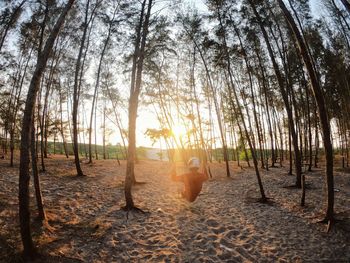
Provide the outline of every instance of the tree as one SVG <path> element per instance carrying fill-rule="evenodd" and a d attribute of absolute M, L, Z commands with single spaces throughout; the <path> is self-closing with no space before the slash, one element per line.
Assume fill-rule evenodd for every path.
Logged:
<path fill-rule="evenodd" d="M 97 98 L 97 94 L 100 83 L 100 78 L 102 65 L 107 48 L 109 45 L 112 32 L 115 31 L 115 23 L 116 25 L 115 17 L 118 10 L 120 8 L 118 3 L 113 12 L 112 17 L 110 17 L 107 15 L 103 18 L 104 22 L 108 24 L 108 30 L 106 38 L 103 41 L 103 45 L 100 57 L 97 73 L 96 81 L 95 85 L 93 98 L 90 118 L 89 133 L 89 163 L 92 163 L 92 151 L 91 147 L 92 133 L 92 124 L 95 105 L 95 103 Z"/>
<path fill-rule="evenodd" d="M 301 186 L 301 157 L 299 149 L 298 140 L 297 134 L 295 128 L 294 119 L 290 104 L 288 97 L 287 91 L 285 87 L 285 82 L 275 57 L 267 32 L 259 14 L 257 10 L 253 0 L 248 0 L 259 25 L 264 38 L 273 67 L 278 81 L 278 85 L 284 102 L 285 108 L 287 112 L 289 124 L 289 127 L 291 134 L 293 145 L 295 158 L 296 178 L 296 186 L 300 188 Z"/>
<path fill-rule="evenodd" d="M 19 212 L 21 235 L 23 246 L 23 253 L 26 258 L 35 258 L 37 253 L 31 237 L 29 202 L 29 182 L 30 178 L 29 171 L 29 156 L 33 119 L 34 107 L 36 102 L 36 98 L 39 88 L 41 78 L 51 51 L 56 38 L 68 12 L 71 8 L 75 0 L 69 0 L 63 9 L 52 30 L 47 40 L 43 49 L 39 54 L 35 70 L 29 86 L 22 123 L 21 142 L 20 163 L 19 186 Z"/>
<path fill-rule="evenodd" d="M 318 108 L 320 121 L 323 134 L 323 141 L 325 149 L 326 157 L 326 174 L 327 196 L 327 204 L 326 213 L 324 221 L 329 223 L 328 231 L 334 222 L 334 191 L 333 168 L 333 149 L 331 140 L 330 127 L 324 97 L 315 71 L 312 62 L 311 56 L 307 49 L 305 42 L 292 16 L 289 11 L 286 7 L 282 0 L 278 0 L 279 5 L 284 14 L 289 26 L 298 45 L 298 48 L 301 55 L 309 76 L 312 88 L 313 94 L 315 98 Z"/>
<path fill-rule="evenodd" d="M 77 122 L 79 100 L 80 94 L 81 80 L 83 72 L 83 65 L 82 60 L 84 52 L 83 51 L 88 49 L 85 46 L 85 42 L 89 40 L 88 29 L 89 26 L 92 22 L 95 16 L 96 10 L 100 3 L 100 0 L 96 0 L 96 2 L 89 15 L 90 5 L 90 0 L 87 0 L 86 2 L 84 19 L 82 36 L 80 40 L 80 44 L 79 51 L 76 61 L 75 68 L 74 83 L 73 92 L 73 108 L 72 112 L 73 132 L 73 148 L 77 173 L 78 176 L 84 176 L 83 172 L 80 165 L 79 153 L 78 136 L 78 120 Z"/>
<path fill-rule="evenodd" d="M 23 10 L 24 4 L 28 1 L 26 0 L 22 0 L 21 2 L 14 6 L 12 10 L 8 8 L 4 9 L 3 13 L 0 16 L 1 26 L 2 24 L 3 28 L 0 28 L 0 51 L 1 51 L 4 44 L 6 38 L 10 29 L 14 27 L 20 16 Z"/>
<path fill-rule="evenodd" d="M 131 190 L 133 183 L 135 183 L 134 169 L 136 150 L 136 123 L 139 95 L 141 90 L 143 65 L 145 54 L 145 49 L 147 37 L 149 29 L 149 21 L 151 14 L 152 4 L 152 0 L 143 0 L 141 10 L 139 21 L 136 27 L 136 38 L 134 43 L 135 49 L 134 49 L 132 65 L 131 82 L 129 104 L 129 109 L 128 111 L 129 115 L 128 138 L 129 146 L 128 144 L 127 165 L 125 183 L 125 190 L 124 188 L 126 205 L 123 209 L 130 210 L 135 209 L 134 203 L 132 197 Z M 146 2 L 147 4 L 147 9 L 145 13 Z"/>
<path fill-rule="evenodd" d="M 195 48 L 199 53 L 201 59 L 205 69 L 206 79 L 207 77 L 208 86 L 210 89 L 212 99 L 213 98 L 215 110 L 217 116 L 217 120 L 219 128 L 220 136 L 223 149 L 223 153 L 226 169 L 226 173 L 227 177 L 231 176 L 229 165 L 228 149 L 223 126 L 222 116 L 219 105 L 218 100 L 215 94 L 217 93 L 213 83 L 212 77 L 208 65 L 208 63 L 204 55 L 204 50 L 200 47 L 198 38 L 204 33 L 200 30 L 201 19 L 198 14 L 194 14 L 193 18 L 189 17 L 189 15 L 181 18 L 183 28 L 190 39 L 193 43 Z M 205 40 L 201 40 L 204 42 L 203 44 L 205 47 Z"/>
<path fill-rule="evenodd" d="M 347 11 L 349 14 L 350 16 L 350 4 L 348 0 L 341 0 L 341 1 L 346 9 L 347 9 Z"/>

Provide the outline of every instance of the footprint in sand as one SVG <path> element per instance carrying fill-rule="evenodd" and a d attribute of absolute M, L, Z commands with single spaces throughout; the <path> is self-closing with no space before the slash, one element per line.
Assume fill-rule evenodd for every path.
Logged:
<path fill-rule="evenodd" d="M 208 219 L 206 222 L 207 225 L 211 227 L 214 227 L 215 228 L 219 226 L 219 224 L 216 220 L 212 219 Z"/>

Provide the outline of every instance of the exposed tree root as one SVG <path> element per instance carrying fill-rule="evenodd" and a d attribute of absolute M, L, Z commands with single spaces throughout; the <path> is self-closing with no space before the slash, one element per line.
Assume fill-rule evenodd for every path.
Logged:
<path fill-rule="evenodd" d="M 329 233 L 331 229 L 332 229 L 334 225 L 337 220 L 336 220 L 333 218 L 326 218 L 328 217 L 324 218 L 324 219 L 317 222 L 318 223 L 323 224 L 327 224 L 327 233 Z"/>
<path fill-rule="evenodd" d="M 141 181 L 142 182 L 136 181 L 132 184 L 135 185 L 142 185 L 147 184 L 147 182 L 143 182 Z"/>
<path fill-rule="evenodd" d="M 27 252 L 23 252 L 22 254 L 22 258 L 24 262 L 29 262 L 40 259 L 43 256 L 37 251 L 36 247 L 33 251 Z"/>
<path fill-rule="evenodd" d="M 292 189 L 301 189 L 301 187 L 300 187 L 295 184 L 291 185 L 284 186 L 281 188 Z"/>
<path fill-rule="evenodd" d="M 139 208 L 135 206 L 130 207 L 126 206 L 121 207 L 121 210 L 126 211 L 126 217 L 128 221 L 129 217 L 129 213 L 131 212 L 134 212 L 140 214 L 147 214 L 151 213 L 149 211 L 145 211 L 140 208 Z"/>
<path fill-rule="evenodd" d="M 274 201 L 273 203 L 272 198 L 266 197 L 264 198 L 259 198 L 257 201 L 257 202 L 270 205 L 273 205 Z"/>

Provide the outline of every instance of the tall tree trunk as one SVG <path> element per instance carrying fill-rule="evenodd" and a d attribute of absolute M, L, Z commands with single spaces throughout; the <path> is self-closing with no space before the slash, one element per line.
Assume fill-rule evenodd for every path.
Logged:
<path fill-rule="evenodd" d="M 95 154 L 95 159 L 98 160 L 98 156 L 97 141 L 97 102 L 95 106 L 95 112 L 94 125 L 94 129 L 95 137 L 94 135 L 95 142 L 94 146 Z"/>
<path fill-rule="evenodd" d="M 285 83 L 278 65 L 270 43 L 269 38 L 262 21 L 260 16 L 252 0 L 248 0 L 263 34 L 263 37 L 265 41 L 271 61 L 272 61 L 273 67 L 277 78 L 278 84 L 287 113 L 288 117 L 290 131 L 291 133 L 294 150 L 295 159 L 296 179 L 296 186 L 301 188 L 301 173 L 302 175 L 301 164 L 302 166 L 298 143 L 298 137 L 295 130 L 294 120 L 293 115 L 285 88 Z"/>
<path fill-rule="evenodd" d="M 131 82 L 130 94 L 129 103 L 129 117 L 128 136 L 129 140 L 127 160 L 127 165 L 125 183 L 125 190 L 124 188 L 126 204 L 125 209 L 128 210 L 135 208 L 133 200 L 131 191 L 132 185 L 135 181 L 134 169 L 136 152 L 136 124 L 138 105 L 139 94 L 141 90 L 143 64 L 145 53 L 146 38 L 147 38 L 149 26 L 149 20 L 151 13 L 152 4 L 152 0 L 148 0 L 148 5 L 146 14 L 144 14 L 146 2 L 146 0 L 144 0 L 142 5 L 139 23 L 136 29 L 135 51 L 134 52 L 132 69 Z"/>
<path fill-rule="evenodd" d="M 92 13 L 89 20 L 89 12 L 90 0 L 87 0 L 85 14 L 83 33 L 80 44 L 79 52 L 76 63 L 75 68 L 74 84 L 73 93 L 73 107 L 72 111 L 73 133 L 73 148 L 77 173 L 78 176 L 84 176 L 83 172 L 80 165 L 79 152 L 78 136 L 77 117 L 78 113 L 79 95 L 79 86 L 80 88 L 79 80 L 79 76 L 82 70 L 81 67 L 81 60 L 83 56 L 83 52 L 84 48 L 89 24 L 92 19 L 93 15 Z"/>
<path fill-rule="evenodd" d="M 10 138 L 10 148 L 11 152 L 10 159 L 10 166 L 13 167 L 13 163 L 15 144 L 15 135 L 17 127 L 17 114 L 20 107 L 20 102 L 22 91 L 23 85 L 27 71 L 28 66 L 31 59 L 31 55 L 34 48 L 32 47 L 28 56 L 21 78 L 18 89 L 19 89 L 15 99 L 16 103 L 12 114 L 13 118 L 12 125 L 11 123 Z"/>
<path fill-rule="evenodd" d="M 325 221 L 329 221 L 329 228 L 334 221 L 334 190 L 333 167 L 333 151 L 331 139 L 330 126 L 326 107 L 324 97 L 315 72 L 312 64 L 311 55 L 307 51 L 306 45 L 292 16 L 284 4 L 282 0 L 278 0 L 279 5 L 284 14 L 287 21 L 289 27 L 293 33 L 296 41 L 298 45 L 299 51 L 303 59 L 306 68 L 309 75 L 314 96 L 317 104 L 321 126 L 323 134 L 323 143 L 325 148 L 326 158 L 326 174 L 327 196 L 327 206 L 326 210 Z"/>
<path fill-rule="evenodd" d="M 223 33 L 222 36 L 223 45 L 224 51 L 224 55 L 226 60 L 227 66 L 227 71 L 228 77 L 227 81 L 229 85 L 230 89 L 229 95 L 231 96 L 231 92 L 234 94 L 235 101 L 237 108 L 236 115 L 240 116 L 243 126 L 245 134 L 251 153 L 253 160 L 256 175 L 261 196 L 261 202 L 266 202 L 267 200 L 264 190 L 259 170 L 257 157 L 253 140 L 249 134 L 241 107 L 237 94 L 235 85 L 234 84 L 233 75 L 231 69 L 231 62 L 230 57 L 227 46 L 226 37 L 226 32 L 222 22 L 222 18 L 220 12 L 218 4 L 217 6 L 217 13 L 220 26 Z M 230 99 L 232 102 L 233 100 L 231 97 Z M 235 110 L 234 104 L 232 103 Z"/>
<path fill-rule="evenodd" d="M 35 127 L 34 122 L 32 126 L 31 143 L 31 157 L 32 171 L 34 183 L 35 193 L 38 211 L 38 219 L 42 220 L 42 221 L 46 219 L 43 202 L 41 190 L 40 185 L 40 180 L 38 175 L 37 158 L 35 143 Z"/>
<path fill-rule="evenodd" d="M 258 60 L 262 78 L 262 86 L 265 100 L 265 104 L 267 116 L 268 126 L 270 138 L 271 156 L 271 164 L 273 168 L 274 166 L 274 164 L 276 159 L 275 155 L 274 142 L 273 132 L 269 107 L 269 97 L 267 91 L 268 84 L 265 75 L 265 73 L 261 58 L 261 57 L 257 48 L 256 49 L 256 53 Z M 268 163 L 266 163 L 267 167 L 268 170 Z"/>
<path fill-rule="evenodd" d="M 8 33 L 11 27 L 13 27 L 16 22 L 18 19 L 22 11 L 23 6 L 27 0 L 22 0 L 14 9 L 12 14 L 11 15 L 9 22 L 5 25 L 5 28 L 0 40 L 0 52 L 3 46 Z"/>
<path fill-rule="evenodd" d="M 232 25 L 237 36 L 240 44 L 240 46 L 243 52 L 243 56 L 244 60 L 247 70 L 249 81 L 250 92 L 252 100 L 253 112 L 254 119 L 257 133 L 261 163 L 262 168 L 264 168 L 264 157 L 262 149 L 262 137 L 259 120 L 258 119 L 255 100 L 255 95 L 253 90 L 252 69 L 248 59 L 247 53 L 242 41 L 239 29 L 237 27 L 233 22 Z M 250 118 L 247 120 L 249 121 L 249 125 L 251 130 L 251 125 Z M 254 144 L 253 142 L 254 150 L 256 150 L 255 142 Z M 248 115 L 248 110 L 246 105 L 245 107 Z M 234 20 L 231 17 L 232 21 Z"/>
<path fill-rule="evenodd" d="M 310 103 L 309 92 L 309 88 L 306 84 L 305 87 L 306 93 L 307 111 L 307 125 L 308 137 L 309 155 L 308 172 L 312 171 L 312 152 L 313 154 L 312 147 L 312 135 L 311 118 Z M 302 80 L 305 81 L 305 80 L 306 79 Z"/>
<path fill-rule="evenodd" d="M 19 180 L 19 214 L 21 235 L 23 246 L 23 253 L 26 258 L 35 258 L 37 254 L 36 249 L 33 243 L 31 235 L 29 201 L 29 182 L 30 178 L 29 171 L 29 153 L 30 149 L 33 120 L 33 116 L 36 99 L 42 75 L 45 68 L 55 40 L 69 10 L 74 2 L 74 0 L 69 0 L 59 17 L 52 30 L 47 40 L 44 48 L 37 58 L 37 63 L 29 86 L 25 108 L 23 115 L 21 138 L 20 165 Z"/>
<path fill-rule="evenodd" d="M 63 97 L 61 83 L 59 82 L 58 90 L 59 92 L 59 96 L 60 114 L 60 131 L 62 139 L 63 149 L 64 147 L 64 152 L 66 156 L 66 158 L 69 158 L 69 153 L 67 147 L 67 143 L 65 137 L 63 123 L 63 106 L 62 108 L 63 101 Z"/>
<path fill-rule="evenodd" d="M 103 158 L 105 161 L 106 157 L 106 105 L 104 105 L 103 116 Z"/>
<path fill-rule="evenodd" d="M 350 16 L 350 2 L 347 0 L 341 0 L 341 1 L 345 7 L 347 11 L 349 14 Z"/>
<path fill-rule="evenodd" d="M 97 76 L 95 86 L 93 99 L 92 104 L 90 119 L 89 132 L 89 163 L 92 163 L 92 152 L 91 145 L 92 129 L 92 125 L 94 109 L 98 89 L 100 80 L 100 76 L 101 72 L 103 59 L 105 54 L 105 52 L 109 43 L 110 36 L 112 31 L 112 25 L 110 24 L 107 37 L 106 38 L 104 42 L 103 48 L 100 57 L 99 64 L 97 72 Z"/>
<path fill-rule="evenodd" d="M 123 153 L 125 160 L 127 157 L 127 151 L 126 142 L 124 134 L 122 125 L 120 120 L 120 116 L 118 114 L 116 110 L 117 109 L 117 105 L 113 99 L 112 94 L 109 87 L 108 86 L 106 87 L 108 95 L 112 104 L 113 111 L 116 119 L 116 124 L 118 128 L 122 140 L 123 148 Z"/>
<path fill-rule="evenodd" d="M 205 68 L 207 78 L 210 90 L 212 94 L 214 102 L 214 105 L 217 117 L 219 128 L 221 141 L 223 149 L 223 153 L 225 164 L 227 177 L 230 177 L 231 175 L 229 166 L 228 153 L 227 145 L 223 130 L 223 125 L 219 107 L 216 96 L 215 97 L 216 91 L 213 84 L 209 69 L 203 53 L 195 39 L 192 39 L 197 49 L 198 50 L 204 66 Z"/>

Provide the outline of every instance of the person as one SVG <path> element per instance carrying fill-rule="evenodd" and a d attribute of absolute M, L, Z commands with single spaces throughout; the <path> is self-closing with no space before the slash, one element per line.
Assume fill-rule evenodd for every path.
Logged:
<path fill-rule="evenodd" d="M 191 157 L 188 162 L 188 166 L 190 171 L 191 172 L 180 175 L 176 175 L 176 168 L 175 163 L 173 163 L 171 171 L 171 179 L 174 181 L 179 182 L 183 182 L 184 184 L 184 188 L 181 195 L 185 199 L 190 202 L 194 202 L 201 191 L 202 189 L 203 182 L 204 182 L 209 179 L 208 178 L 207 170 L 204 167 L 204 171 L 203 173 L 199 172 L 200 164 L 200 160 L 195 157 Z"/>

